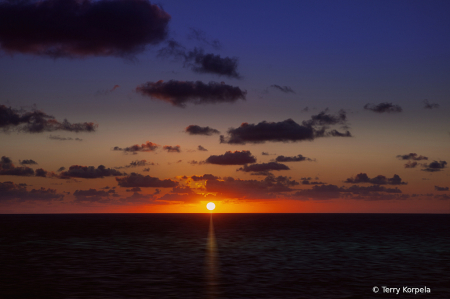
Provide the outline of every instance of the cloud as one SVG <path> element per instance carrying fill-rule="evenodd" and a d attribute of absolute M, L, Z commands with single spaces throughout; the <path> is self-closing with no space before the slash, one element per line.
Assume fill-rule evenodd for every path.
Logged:
<path fill-rule="evenodd" d="M 167 145 L 163 146 L 163 149 L 168 151 L 166 152 L 173 152 L 180 153 L 181 151 L 180 146 L 178 145 L 174 146 L 170 146 Z"/>
<path fill-rule="evenodd" d="M 78 138 L 74 138 L 74 139 L 70 137 L 61 137 L 58 135 L 54 136 L 56 135 L 51 135 L 50 134 L 49 139 L 53 140 L 68 141 L 73 141 L 71 140 L 79 141 L 83 141 L 83 139 Z"/>
<path fill-rule="evenodd" d="M 112 201 L 110 197 L 118 197 L 118 194 L 115 193 L 115 190 L 111 189 L 107 191 L 102 190 L 90 189 L 88 190 L 77 190 L 72 194 L 76 197 L 75 202 L 78 203 L 87 203 L 85 202 L 92 203 L 111 203 Z"/>
<path fill-rule="evenodd" d="M 87 166 L 73 165 L 69 167 L 69 170 L 61 172 L 58 177 L 63 179 L 72 178 L 88 178 L 86 179 L 100 178 L 112 176 L 121 176 L 126 174 L 121 172 L 114 169 L 108 168 L 102 165 L 101 165 L 96 168 L 93 166 Z"/>
<path fill-rule="evenodd" d="M 294 93 L 295 95 L 295 91 L 291 89 L 293 88 L 286 86 L 274 85 L 276 84 L 270 86 L 281 91 L 285 93 Z"/>
<path fill-rule="evenodd" d="M 119 148 L 121 147 L 116 146 L 112 149 L 115 151 L 122 151 L 126 153 L 131 153 L 135 154 L 138 152 L 150 152 L 154 151 L 159 147 L 161 147 L 159 145 L 152 142 L 147 141 L 146 143 L 140 145 L 136 144 L 132 146 L 124 148 Z"/>
<path fill-rule="evenodd" d="M 364 107 L 364 109 L 374 111 L 372 112 L 381 113 L 398 113 L 402 112 L 402 108 L 398 105 L 395 105 L 391 103 L 384 102 L 377 105 L 371 104 L 366 104 Z"/>
<path fill-rule="evenodd" d="M 324 184 L 326 183 L 315 181 L 310 181 L 311 178 L 305 179 L 306 178 L 302 178 L 303 181 L 302 182 L 303 185 L 319 185 Z"/>
<path fill-rule="evenodd" d="M 440 107 L 440 105 L 435 103 L 429 103 L 427 99 L 426 99 L 423 101 L 424 105 L 424 109 L 431 109 L 436 108 L 436 109 Z"/>
<path fill-rule="evenodd" d="M 200 81 L 179 81 L 171 80 L 165 83 L 161 80 L 156 82 L 148 82 L 136 88 L 137 92 L 150 97 L 168 102 L 174 106 L 185 108 L 187 103 L 191 103 L 197 105 L 204 104 L 233 103 L 240 99 L 245 100 L 246 95 L 246 91 L 243 91 L 238 87 L 231 86 L 224 83 L 210 82 L 206 84 Z"/>
<path fill-rule="evenodd" d="M 435 195 L 434 198 L 441 200 L 450 200 L 450 195 L 446 194 L 438 194 L 440 195 Z"/>
<path fill-rule="evenodd" d="M 428 160 L 428 157 L 423 156 L 416 153 L 408 153 L 410 154 L 401 155 L 397 155 L 396 157 L 401 160 L 413 160 L 417 161 L 424 160 Z"/>
<path fill-rule="evenodd" d="M 191 179 L 194 181 L 212 180 L 216 180 L 220 178 L 211 174 L 205 174 L 202 176 L 197 176 L 195 175 L 191 176 Z"/>
<path fill-rule="evenodd" d="M 36 168 L 35 175 L 36 176 L 41 177 L 45 177 L 43 178 L 47 177 L 47 173 L 48 173 L 47 171 L 41 168 L 37 169 Z"/>
<path fill-rule="evenodd" d="M 34 110 L 30 112 L 21 111 L 13 109 L 4 105 L 0 105 L 0 128 L 7 132 L 11 130 L 16 130 L 20 132 L 33 133 L 37 133 L 57 131 L 82 132 L 94 132 L 98 125 L 91 122 L 77 123 L 72 124 L 66 120 L 62 122 L 57 121 L 54 117 L 38 110 Z"/>
<path fill-rule="evenodd" d="M 346 122 L 346 112 L 342 110 L 336 115 L 328 114 L 324 111 L 316 115 L 312 115 L 311 119 L 303 121 L 301 125 L 290 119 L 285 120 L 281 122 L 269 122 L 263 121 L 257 124 L 242 123 L 240 127 L 236 128 L 231 128 L 227 131 L 228 135 L 227 137 L 220 135 L 220 143 L 238 144 L 255 143 L 263 143 L 267 141 L 274 142 L 288 142 L 311 141 L 319 137 L 338 136 L 332 131 L 327 131 L 330 125 L 335 125 L 339 124 L 344 125 Z M 340 136 L 352 137 L 349 131 L 344 134 L 340 133 Z"/>
<path fill-rule="evenodd" d="M 174 187 L 170 192 L 171 193 L 166 194 L 158 199 L 158 200 L 165 201 L 174 201 L 188 203 L 198 203 L 204 196 L 201 194 L 197 194 L 188 186 L 180 187 L 179 185 L 178 187 Z"/>
<path fill-rule="evenodd" d="M 207 149 L 200 145 L 199 145 L 197 149 L 200 151 L 209 151 Z"/>
<path fill-rule="evenodd" d="M 28 191 L 25 184 L 16 184 L 10 181 L 5 182 L 0 182 L 0 202 L 9 200 L 28 201 L 59 201 L 63 200 L 64 194 L 58 194 L 55 189 L 44 189 L 46 188 L 34 189 Z"/>
<path fill-rule="evenodd" d="M 417 162 L 413 161 L 408 161 L 405 165 L 404 163 L 405 168 L 415 168 L 418 164 Z"/>
<path fill-rule="evenodd" d="M 159 43 L 167 37 L 168 23 L 171 17 L 157 5 L 152 5 L 149 1 L 143 0 L 130 1 L 126 0 L 118 0 L 112 1 L 102 0 L 98 1 L 58 0 L 30 1 L 0 1 L 0 48 L 7 53 L 23 53 L 55 57 L 118 56 L 131 56 L 144 50 L 146 45 Z"/>
<path fill-rule="evenodd" d="M 449 187 L 443 187 L 435 186 L 435 190 L 438 191 L 449 191 Z"/>
<path fill-rule="evenodd" d="M 151 165 L 156 165 L 152 162 L 148 162 L 145 160 L 136 160 L 131 162 L 127 165 L 126 166 L 114 167 L 116 169 L 130 168 L 141 167 Z"/>
<path fill-rule="evenodd" d="M 65 167 L 61 167 L 56 171 L 59 172 L 64 171 L 66 168 Z"/>
<path fill-rule="evenodd" d="M 13 164 L 11 159 L 9 157 L 3 156 L 2 156 L 0 160 L 0 175 L 4 175 L 25 176 L 33 176 L 35 173 L 33 169 L 25 166 L 26 167 L 17 167 Z"/>
<path fill-rule="evenodd" d="M 205 32 L 199 29 L 193 28 L 189 28 L 190 32 L 188 35 L 188 39 L 192 40 L 196 40 L 201 42 L 212 47 L 217 50 L 221 49 L 222 46 L 219 40 L 216 39 L 212 40 L 207 37 Z"/>
<path fill-rule="evenodd" d="M 370 183 L 378 185 L 382 185 L 386 184 L 393 185 L 404 185 L 408 183 L 404 182 L 403 182 L 401 178 L 396 174 L 391 178 L 388 178 L 382 175 L 379 175 L 373 178 L 369 178 L 366 173 L 361 173 L 356 175 L 356 176 L 352 178 L 349 178 L 344 182 L 349 183 L 356 183 L 354 184 L 363 183 Z"/>
<path fill-rule="evenodd" d="M 34 165 L 38 164 L 38 163 L 31 159 L 27 159 L 23 160 L 19 160 L 19 163 L 22 165 Z"/>
<path fill-rule="evenodd" d="M 202 127 L 201 127 L 197 125 L 188 125 L 190 126 L 186 127 L 185 132 L 190 134 L 191 135 L 203 135 L 210 136 L 214 134 L 218 134 L 221 133 L 217 130 L 209 127 L 210 126 Z"/>
<path fill-rule="evenodd" d="M 261 175 L 268 175 L 269 171 L 271 171 L 290 170 L 291 169 L 287 166 L 283 164 L 275 162 L 270 162 L 268 163 L 262 163 L 258 164 L 244 165 L 245 166 L 238 169 L 237 170 L 237 171 L 250 172 L 255 172 Z"/>
<path fill-rule="evenodd" d="M 167 188 L 174 187 L 178 186 L 178 182 L 169 179 L 161 180 L 159 178 L 148 176 L 144 176 L 140 174 L 135 173 L 131 173 L 130 175 L 123 177 L 116 177 L 116 181 L 117 181 L 119 186 L 124 187 L 146 187 Z"/>
<path fill-rule="evenodd" d="M 423 171 L 434 172 L 440 171 L 446 168 L 447 162 L 445 161 L 434 161 L 428 164 L 424 164 L 422 165 L 426 168 L 422 169 Z"/>
<path fill-rule="evenodd" d="M 205 160 L 206 163 L 220 165 L 242 165 L 250 163 L 254 163 L 256 162 L 256 158 L 252 155 L 250 151 L 246 151 L 244 150 L 242 151 L 237 151 L 233 152 L 229 151 L 222 155 L 212 155 Z"/>
<path fill-rule="evenodd" d="M 312 159 L 305 157 L 300 154 L 299 155 L 291 157 L 286 157 L 282 155 L 277 157 L 275 160 L 277 162 L 291 162 L 308 161 L 313 161 Z"/>

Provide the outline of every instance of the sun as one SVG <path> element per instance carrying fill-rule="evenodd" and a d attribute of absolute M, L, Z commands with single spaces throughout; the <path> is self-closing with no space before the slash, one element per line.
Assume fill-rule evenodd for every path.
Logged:
<path fill-rule="evenodd" d="M 213 202 L 209 202 L 206 206 L 208 210 L 212 211 L 213 210 L 215 209 L 215 204 Z"/>

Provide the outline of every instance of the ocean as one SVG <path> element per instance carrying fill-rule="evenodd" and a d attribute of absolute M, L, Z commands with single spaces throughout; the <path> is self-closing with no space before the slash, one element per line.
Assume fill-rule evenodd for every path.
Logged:
<path fill-rule="evenodd" d="M 0 299 L 19 298 L 88 298 L 281 298 L 450 298 L 450 215 L 432 214 L 204 214 L 62 214 L 40 215 L 0 215 Z"/>

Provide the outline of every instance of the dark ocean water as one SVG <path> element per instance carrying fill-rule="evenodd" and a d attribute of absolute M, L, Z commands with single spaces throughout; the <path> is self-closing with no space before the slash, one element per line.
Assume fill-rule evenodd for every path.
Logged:
<path fill-rule="evenodd" d="M 366 214 L 213 214 L 211 219 L 209 214 L 67 214 L 63 215 L 0 215 L 0 298 L 89 298 L 353 298 L 450 298 L 450 215 Z M 432 293 L 419 294 L 403 293 L 403 286 L 420 288 L 427 287 Z M 399 295 L 383 293 L 382 286 L 401 288 Z M 374 285 L 380 288 L 378 293 L 373 293 Z"/>

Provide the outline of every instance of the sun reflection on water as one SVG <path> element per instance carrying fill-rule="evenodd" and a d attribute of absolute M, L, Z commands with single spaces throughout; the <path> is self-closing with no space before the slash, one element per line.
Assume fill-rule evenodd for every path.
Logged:
<path fill-rule="evenodd" d="M 217 244 L 215 238 L 213 222 L 212 214 L 211 212 L 209 230 L 207 242 L 206 255 L 206 274 L 207 298 L 219 298 L 218 282 L 219 284 L 218 275 L 218 259 Z"/>

